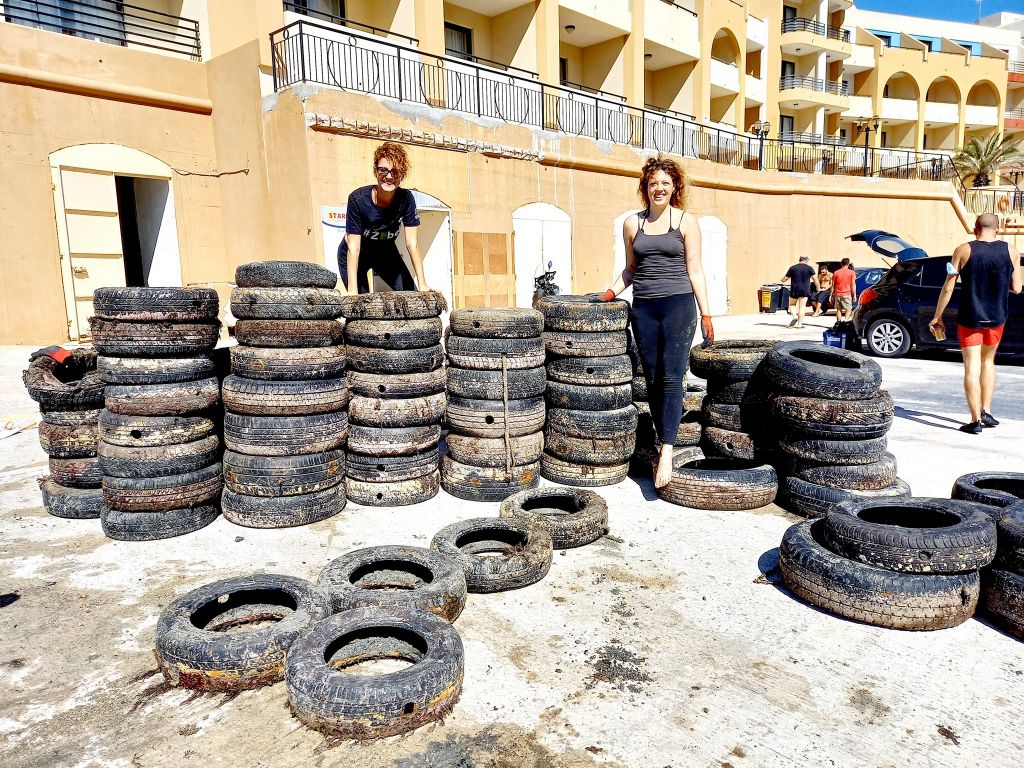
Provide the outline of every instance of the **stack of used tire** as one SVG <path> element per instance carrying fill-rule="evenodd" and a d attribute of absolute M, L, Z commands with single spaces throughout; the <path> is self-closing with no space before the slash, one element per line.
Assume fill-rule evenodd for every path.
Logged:
<path fill-rule="evenodd" d="M 591 296 L 546 296 L 538 300 L 536 308 L 544 314 L 544 344 L 547 355 L 547 399 L 549 407 L 544 436 L 544 452 L 541 458 L 541 475 L 549 480 L 571 486 L 600 486 L 613 484 L 625 479 L 636 446 L 638 411 L 633 403 L 632 366 L 627 355 L 628 344 L 626 330 L 629 307 L 626 301 L 594 302 Z"/>
<path fill-rule="evenodd" d="M 99 518 L 102 504 L 101 476 L 97 457 L 98 435 L 98 417 L 104 401 L 104 385 L 97 372 L 97 356 L 93 348 L 81 348 L 70 351 L 57 350 L 58 357 L 68 355 L 62 362 L 46 353 L 36 356 L 22 375 L 29 396 L 39 404 L 42 419 L 38 429 L 41 446 L 49 457 L 50 474 L 39 479 L 44 507 L 54 517 L 74 519 Z"/>
<path fill-rule="evenodd" d="M 107 537 L 123 540 L 150 540 L 182 535 L 205 527 L 219 515 L 218 499 L 222 490 L 221 446 L 214 408 L 219 400 L 220 388 L 212 352 L 219 336 L 219 298 L 212 288 L 97 288 L 93 298 L 95 317 L 89 319 L 98 356 L 98 372 L 105 385 L 105 408 L 99 416 L 99 455 L 104 501 L 101 519 Z"/>
<path fill-rule="evenodd" d="M 447 492 L 459 498 L 480 501 L 502 501 L 514 493 L 536 487 L 540 479 L 540 459 L 544 445 L 543 427 L 545 416 L 544 394 L 547 386 L 542 335 L 544 318 L 538 310 L 514 308 L 478 309 L 456 309 L 451 315 L 447 345 L 449 358 L 446 454 L 442 461 L 441 482 Z"/>
<path fill-rule="evenodd" d="M 897 499 L 911 496 L 908 484 L 897 477 L 896 458 L 886 450 L 886 435 L 894 419 L 894 403 L 889 394 L 880 388 L 882 371 L 876 362 L 858 353 L 811 342 L 795 341 L 776 345 L 766 356 L 758 372 L 772 392 L 769 409 L 779 451 L 780 504 L 790 511 L 810 518 L 821 517 L 840 501 Z"/>
<path fill-rule="evenodd" d="M 348 429 L 346 406 L 350 397 L 345 374 L 346 354 L 340 317 L 342 294 L 333 288 L 337 279 L 333 272 L 306 262 L 272 261 L 241 265 L 236 271 L 230 309 L 237 320 L 234 333 L 239 344 L 231 349 L 232 375 L 225 379 L 223 388 L 225 436 L 223 514 L 230 522 L 247 527 L 274 528 L 311 524 L 339 513 L 346 503 L 344 446 Z"/>
<path fill-rule="evenodd" d="M 442 295 L 437 292 L 395 291 L 343 297 L 340 310 L 346 319 L 345 334 L 350 368 L 349 379 L 352 396 L 349 406 L 350 430 L 346 460 L 348 500 L 368 506 L 398 506 L 418 503 L 434 497 L 439 489 L 439 442 L 446 404 L 444 354 L 441 344 L 441 313 L 448 308 Z"/>
<path fill-rule="evenodd" d="M 824 518 L 805 521 L 792 526 L 784 535 L 780 549 L 780 569 L 785 585 L 800 598 L 839 616 L 883 627 L 908 630 L 932 630 L 956 626 L 972 616 L 979 601 L 980 585 L 979 570 L 990 564 L 996 553 L 996 525 L 989 510 L 980 504 L 956 500 L 924 498 L 845 501 L 833 506 Z"/>
<path fill-rule="evenodd" d="M 706 457 L 699 448 L 688 448 L 677 452 L 674 457 L 672 477 L 668 484 L 655 490 L 661 498 L 671 503 L 695 509 L 716 510 L 748 510 L 765 506 L 774 500 L 778 489 L 778 480 L 775 468 L 770 463 L 724 457 Z"/>

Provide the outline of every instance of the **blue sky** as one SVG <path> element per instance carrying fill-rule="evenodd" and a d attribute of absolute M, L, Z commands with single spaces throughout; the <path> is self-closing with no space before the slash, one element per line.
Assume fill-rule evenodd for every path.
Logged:
<path fill-rule="evenodd" d="M 855 0 L 855 6 L 863 9 L 930 18 L 944 19 L 967 22 L 975 22 L 978 17 L 978 4 L 971 0 L 901 0 Z M 1024 0 L 984 0 L 981 6 L 982 17 L 1002 11 L 1024 13 Z"/>

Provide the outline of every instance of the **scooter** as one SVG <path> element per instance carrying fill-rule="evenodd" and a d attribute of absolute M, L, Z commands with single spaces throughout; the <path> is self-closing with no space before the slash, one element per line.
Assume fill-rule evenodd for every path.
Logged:
<path fill-rule="evenodd" d="M 539 299 L 545 296 L 554 296 L 560 294 L 560 288 L 555 282 L 555 278 L 556 270 L 552 269 L 553 265 L 553 261 L 548 261 L 547 268 L 541 275 L 535 276 L 535 288 L 532 300 L 532 306 L 536 308 Z"/>

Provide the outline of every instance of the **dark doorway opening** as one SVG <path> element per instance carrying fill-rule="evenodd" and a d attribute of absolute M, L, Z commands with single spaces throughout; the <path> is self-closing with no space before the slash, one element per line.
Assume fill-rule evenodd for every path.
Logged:
<path fill-rule="evenodd" d="M 116 191 L 126 286 L 133 287 L 141 287 L 147 285 L 143 263 L 138 221 L 138 213 L 135 192 L 135 178 L 125 176 L 115 176 Z"/>

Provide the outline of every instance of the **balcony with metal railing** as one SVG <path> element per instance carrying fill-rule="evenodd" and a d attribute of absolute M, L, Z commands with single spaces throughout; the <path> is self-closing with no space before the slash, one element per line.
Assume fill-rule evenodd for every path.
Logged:
<path fill-rule="evenodd" d="M 315 20 L 350 28 L 387 38 L 398 38 L 413 46 L 417 46 L 419 42 L 417 38 L 402 34 L 354 20 L 344 16 L 337 16 L 330 13 L 307 7 L 307 5 L 286 0 L 283 4 L 285 11 L 302 15 Z"/>
<path fill-rule="evenodd" d="M 825 52 L 828 59 L 832 60 L 849 58 L 853 51 L 849 30 L 836 27 L 808 18 L 798 17 L 782 18 L 780 43 L 782 52 L 791 56 L 803 56 L 820 52 Z"/>
<path fill-rule="evenodd" d="M 800 17 L 784 18 L 781 23 L 781 32 L 784 34 L 792 32 L 806 32 L 833 40 L 846 43 L 850 42 L 850 30 L 839 28 L 809 19 Z"/>
<path fill-rule="evenodd" d="M 779 81 L 779 90 L 803 89 L 815 92 L 832 94 L 848 98 L 848 89 L 845 83 L 838 81 L 831 81 L 818 78 L 793 75 L 783 75 Z"/>

